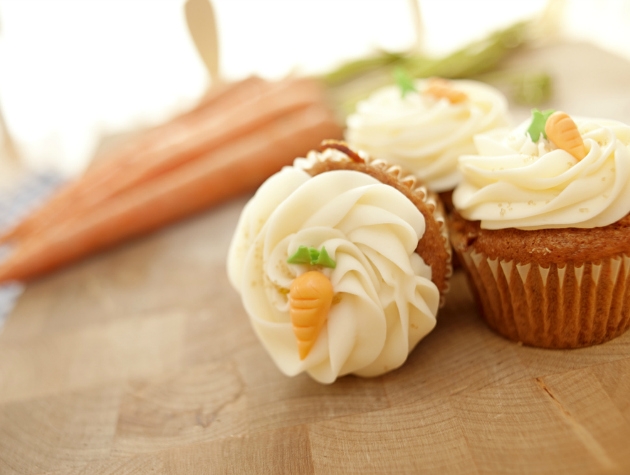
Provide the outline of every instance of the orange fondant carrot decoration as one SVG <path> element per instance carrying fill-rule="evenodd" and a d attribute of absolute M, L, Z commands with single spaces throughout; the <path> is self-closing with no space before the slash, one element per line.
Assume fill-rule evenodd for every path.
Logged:
<path fill-rule="evenodd" d="M 459 103 L 464 101 L 467 99 L 467 95 L 463 92 L 455 89 L 449 81 L 439 78 L 432 78 L 428 83 L 427 87 L 424 92 L 427 94 L 431 95 L 438 99 L 445 98 L 453 104 Z"/>
<path fill-rule="evenodd" d="M 289 295 L 290 309 L 290 315 L 294 333 L 296 337 L 300 359 L 305 359 L 313 346 L 323 326 L 327 320 L 329 311 L 334 297 L 334 292 L 331 282 L 325 275 L 318 271 L 308 271 L 298 277 L 292 282 Z"/>
<path fill-rule="evenodd" d="M 186 163 L 260 126 L 297 109 L 307 107 L 315 102 L 322 101 L 322 92 L 318 85 L 311 80 L 290 78 L 276 83 L 253 84 L 248 83 L 246 88 L 249 96 L 240 95 L 234 104 L 228 103 L 235 100 L 234 92 L 214 100 L 214 106 L 209 105 L 184 120 L 177 121 L 161 132 L 159 137 L 152 133 L 151 146 L 137 148 L 114 165 L 106 164 L 98 174 L 91 174 L 70 187 L 70 191 L 45 205 L 13 233 L 13 237 L 41 231 L 62 221 L 86 214 L 108 199 Z M 224 102 L 220 110 L 216 110 L 218 102 Z"/>
<path fill-rule="evenodd" d="M 13 254 L 0 268 L 0 282 L 10 280 L 28 280 L 133 237 L 151 231 L 229 198 L 254 189 L 273 173 L 316 146 L 325 138 L 341 138 L 342 131 L 329 108 L 322 104 L 315 104 L 304 109 L 295 110 L 213 150 L 199 158 L 108 199 L 88 213 L 64 221 L 20 242 Z"/>
<path fill-rule="evenodd" d="M 559 148 L 568 152 L 578 160 L 583 159 L 587 153 L 585 145 L 581 135 L 575 123 L 568 114 L 560 111 L 556 111 L 547 120 L 545 127 L 545 133 L 548 139 Z"/>

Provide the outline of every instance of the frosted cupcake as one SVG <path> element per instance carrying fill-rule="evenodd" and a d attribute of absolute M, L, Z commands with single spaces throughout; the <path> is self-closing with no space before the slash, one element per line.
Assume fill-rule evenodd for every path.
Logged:
<path fill-rule="evenodd" d="M 350 145 L 362 150 L 374 157 L 384 159 L 393 164 L 397 164 L 414 174 L 432 191 L 438 193 L 449 209 L 451 191 L 462 180 L 457 164 L 459 155 L 474 153 L 473 135 L 508 126 L 508 110 L 506 98 L 495 88 L 480 82 L 469 80 L 447 80 L 435 78 L 422 80 L 412 80 L 399 71 L 397 78 L 398 83 L 375 91 L 369 98 L 358 103 L 356 112 L 347 118 L 346 140 Z"/>
<path fill-rule="evenodd" d="M 230 281 L 239 293 L 257 336 L 281 371 L 290 376 L 305 372 L 319 382 L 328 383 L 343 375 L 376 376 L 401 366 L 417 343 L 434 328 L 439 304 L 447 289 L 450 272 L 450 248 L 440 207 L 428 191 L 417 184 L 415 178 L 402 174 L 399 168 L 354 152 L 342 143 L 328 142 L 319 150 L 295 160 L 293 167 L 286 167 L 267 181 L 244 208 L 230 247 L 227 264 Z"/>
<path fill-rule="evenodd" d="M 451 224 L 451 241 L 465 267 L 483 315 L 490 327 L 508 338 L 530 345 L 552 348 L 574 348 L 602 343 L 624 333 L 630 324 L 630 126 L 614 121 L 595 119 L 573 119 L 566 114 L 535 111 L 533 120 L 522 125 L 509 134 L 490 134 L 476 138 L 478 154 L 460 157 L 460 166 L 465 179 L 452 194 L 457 213 Z"/>

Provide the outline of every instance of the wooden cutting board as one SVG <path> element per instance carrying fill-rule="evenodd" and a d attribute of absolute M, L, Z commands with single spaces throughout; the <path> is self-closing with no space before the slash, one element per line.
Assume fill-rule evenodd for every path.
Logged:
<path fill-rule="evenodd" d="M 373 380 L 347 376 L 331 385 L 320 385 L 304 375 L 288 379 L 278 371 L 254 336 L 238 297 L 226 281 L 225 253 L 245 197 L 29 285 L 0 335 L 0 474 L 190 474 L 216 473 L 323 474 L 327 473 L 554 474 L 630 474 L 630 333 L 597 347 L 566 352 L 521 347 L 491 332 L 479 319 L 462 273 L 455 274 L 446 307 L 440 312 L 437 329 L 419 344 L 401 369 Z M 630 122 L 630 64 L 589 46 L 564 44 L 526 53 L 515 59 L 517 65 L 533 65 L 555 73 L 556 96 L 550 105 L 581 115 L 604 115 Z"/>

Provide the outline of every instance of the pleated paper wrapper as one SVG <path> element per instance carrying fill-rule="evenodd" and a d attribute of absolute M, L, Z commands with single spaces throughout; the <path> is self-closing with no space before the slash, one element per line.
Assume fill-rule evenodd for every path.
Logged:
<path fill-rule="evenodd" d="M 579 265 L 568 263 L 564 265 L 549 264 L 548 268 L 535 263 L 522 264 L 490 258 L 484 254 L 472 250 L 459 254 L 468 274 L 470 284 L 487 324 L 498 333 L 510 339 L 527 345 L 548 348 L 579 348 L 603 343 L 624 333 L 630 325 L 630 257 L 625 255 Z"/>

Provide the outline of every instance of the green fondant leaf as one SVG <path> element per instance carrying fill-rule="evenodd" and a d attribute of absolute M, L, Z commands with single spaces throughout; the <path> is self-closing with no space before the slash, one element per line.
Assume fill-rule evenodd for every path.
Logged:
<path fill-rule="evenodd" d="M 402 97 L 405 97 L 406 94 L 410 92 L 415 92 L 417 91 L 415 87 L 413 78 L 402 68 L 399 67 L 394 70 L 394 76 L 396 83 L 400 89 Z"/>
<path fill-rule="evenodd" d="M 325 248 L 325 247 L 322 246 L 316 263 L 314 264 L 320 265 L 324 267 L 334 268 L 336 267 L 336 263 L 328 254 Z"/>
<path fill-rule="evenodd" d="M 542 134 L 544 138 L 547 138 L 545 131 L 546 122 L 550 115 L 555 111 L 551 109 L 543 111 L 539 111 L 538 109 L 532 109 L 532 121 L 527 131 L 533 142 L 537 142 Z"/>
<path fill-rule="evenodd" d="M 336 267 L 336 263 L 328 254 L 323 245 L 320 251 L 311 246 L 299 246 L 297 251 L 287 259 L 287 262 L 293 264 L 319 265 L 325 267 L 334 268 Z"/>
<path fill-rule="evenodd" d="M 287 262 L 293 264 L 311 264 L 311 255 L 308 248 L 305 246 L 299 246 L 297 251 L 293 255 L 288 258 Z"/>

